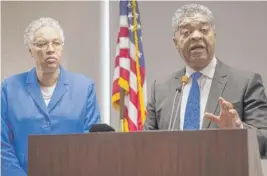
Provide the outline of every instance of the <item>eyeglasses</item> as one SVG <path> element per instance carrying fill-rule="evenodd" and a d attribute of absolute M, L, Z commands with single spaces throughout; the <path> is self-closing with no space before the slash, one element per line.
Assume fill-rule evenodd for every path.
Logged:
<path fill-rule="evenodd" d="M 63 42 L 59 41 L 51 41 L 53 42 L 45 41 L 38 41 L 40 42 L 35 42 L 32 44 L 38 48 L 43 49 L 47 49 L 51 42 L 53 48 L 56 49 L 58 49 L 62 47 L 63 46 Z"/>

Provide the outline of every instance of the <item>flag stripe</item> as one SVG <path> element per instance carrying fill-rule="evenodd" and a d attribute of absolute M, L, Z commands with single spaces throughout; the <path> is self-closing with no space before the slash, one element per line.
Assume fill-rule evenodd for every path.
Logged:
<path fill-rule="evenodd" d="M 120 97 L 120 89 L 124 89 L 125 93 L 124 102 L 125 102 L 124 109 L 124 116 L 123 127 L 125 132 L 132 131 L 137 131 L 142 130 L 144 122 L 145 116 L 145 109 L 147 92 L 146 91 L 146 85 L 145 64 L 143 48 L 142 39 L 141 27 L 140 14 L 136 0 L 127 1 L 123 0 L 120 3 L 120 30 L 118 34 L 116 52 L 115 64 L 113 81 L 112 96 L 112 104 L 117 110 L 120 105 L 119 103 Z"/>

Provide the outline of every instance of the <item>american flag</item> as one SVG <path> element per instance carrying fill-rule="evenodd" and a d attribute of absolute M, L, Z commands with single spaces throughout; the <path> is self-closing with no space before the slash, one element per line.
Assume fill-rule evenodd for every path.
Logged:
<path fill-rule="evenodd" d="M 138 131 L 142 130 L 145 119 L 145 109 L 147 101 L 146 79 L 145 70 L 145 63 L 143 50 L 141 29 L 140 14 L 136 0 L 131 0 L 127 1 L 123 0 L 120 3 L 120 28 L 117 40 L 117 45 L 116 54 L 114 76 L 113 80 L 112 101 L 112 105 L 117 111 L 120 107 L 120 97 L 121 99 L 120 91 L 121 87 L 125 92 L 124 107 L 124 115 L 123 130 L 124 132 L 133 131 Z"/>

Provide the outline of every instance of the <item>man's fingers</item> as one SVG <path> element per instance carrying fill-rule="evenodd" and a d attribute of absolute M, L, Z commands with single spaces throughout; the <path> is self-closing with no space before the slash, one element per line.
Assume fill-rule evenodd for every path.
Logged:
<path fill-rule="evenodd" d="M 221 97 L 219 97 L 219 103 L 221 111 L 222 113 L 223 109 L 223 103 L 224 99 Z"/>
<path fill-rule="evenodd" d="M 242 125 L 240 124 L 242 123 L 240 118 L 236 110 L 234 109 L 232 109 L 228 112 L 231 114 L 233 122 L 238 126 Z"/>
<path fill-rule="evenodd" d="M 225 101 L 226 100 L 222 97 L 219 97 L 220 102 L 221 101 Z"/>
<path fill-rule="evenodd" d="M 228 109 L 228 105 L 226 100 L 221 97 L 219 97 L 219 101 L 221 110 L 223 113 L 223 111 L 227 111 Z"/>
<path fill-rule="evenodd" d="M 233 107 L 232 103 L 228 102 L 227 100 L 226 102 L 228 109 L 233 109 Z"/>
<path fill-rule="evenodd" d="M 222 106 L 222 108 L 229 110 L 229 109 L 233 109 L 233 107 L 232 103 L 229 102 L 224 99 L 225 98 L 219 97 L 219 100 Z"/>
<path fill-rule="evenodd" d="M 229 112 L 233 118 L 239 118 L 239 116 L 236 110 L 234 109 L 230 109 Z"/>
<path fill-rule="evenodd" d="M 212 122 L 216 124 L 219 124 L 220 119 L 219 118 L 219 117 L 213 114 L 209 113 L 205 113 L 205 116 L 203 116 Z"/>

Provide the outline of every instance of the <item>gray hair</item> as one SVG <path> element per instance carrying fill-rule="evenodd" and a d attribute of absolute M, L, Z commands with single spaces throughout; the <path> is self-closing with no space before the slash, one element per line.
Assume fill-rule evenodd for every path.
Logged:
<path fill-rule="evenodd" d="M 60 34 L 60 37 L 64 45 L 64 34 L 62 29 L 58 22 L 58 21 L 55 20 L 51 18 L 47 17 L 43 17 L 36 20 L 32 21 L 25 31 L 24 38 L 24 44 L 29 47 L 32 43 L 34 39 L 34 33 L 39 29 L 43 27 L 47 27 L 48 26 L 58 30 Z"/>
<path fill-rule="evenodd" d="M 174 35 L 178 30 L 180 24 L 183 19 L 190 16 L 197 14 L 201 14 L 205 16 L 208 20 L 214 31 L 215 33 L 215 29 L 214 18 L 211 11 L 206 7 L 202 5 L 196 4 L 188 4 L 184 5 L 180 8 L 177 9 L 172 18 L 172 27 Z"/>

